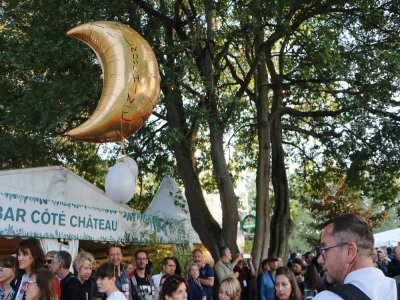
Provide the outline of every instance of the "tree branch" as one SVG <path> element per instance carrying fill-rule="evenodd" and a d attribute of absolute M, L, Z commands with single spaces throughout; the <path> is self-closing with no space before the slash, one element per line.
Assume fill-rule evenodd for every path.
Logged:
<path fill-rule="evenodd" d="M 375 114 L 384 116 L 396 121 L 400 121 L 400 116 L 398 114 L 389 112 L 390 111 L 376 109 L 370 108 L 366 109 L 370 112 Z"/>
<path fill-rule="evenodd" d="M 301 111 L 291 108 L 286 107 L 280 110 L 280 115 L 289 115 L 293 116 L 310 117 L 330 117 L 337 116 L 346 112 L 347 112 L 351 111 L 351 108 L 345 108 L 334 111 L 323 110 L 317 111 Z"/>
<path fill-rule="evenodd" d="M 339 138 L 343 135 L 340 133 L 338 133 L 334 131 L 328 131 L 320 133 L 315 132 L 311 130 L 307 130 L 296 126 L 286 125 L 282 125 L 282 129 L 286 130 L 300 133 L 311 136 L 317 138 L 322 139 L 328 137 L 332 137 Z"/>
<path fill-rule="evenodd" d="M 315 161 L 312 157 L 307 154 L 305 150 L 296 144 L 290 142 L 284 141 L 283 140 L 283 144 L 285 144 L 293 147 L 299 150 L 306 159 L 314 164 L 319 171 L 320 169 L 320 164 Z"/>

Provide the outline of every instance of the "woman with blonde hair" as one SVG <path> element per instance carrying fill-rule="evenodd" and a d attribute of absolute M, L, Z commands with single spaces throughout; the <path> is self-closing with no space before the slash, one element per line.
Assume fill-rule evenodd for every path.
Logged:
<path fill-rule="evenodd" d="M 63 300 L 83 300 L 92 299 L 92 292 L 94 288 L 95 283 L 94 278 L 91 277 L 93 264 L 94 264 L 95 260 L 92 254 L 88 252 L 83 251 L 78 253 L 78 254 L 73 262 L 73 266 L 75 275 L 70 281 L 67 286 L 65 290 L 65 294 L 63 293 Z"/>
<path fill-rule="evenodd" d="M 187 267 L 187 278 L 189 287 L 188 296 L 188 300 L 204 300 L 207 298 L 202 286 L 199 280 L 199 269 L 197 264 L 193 262 L 190 262 Z"/>
<path fill-rule="evenodd" d="M 219 292 L 218 294 L 219 300 L 240 300 L 241 290 L 240 282 L 235 278 L 233 277 L 226 277 L 226 278 L 222 280 L 219 288 Z"/>

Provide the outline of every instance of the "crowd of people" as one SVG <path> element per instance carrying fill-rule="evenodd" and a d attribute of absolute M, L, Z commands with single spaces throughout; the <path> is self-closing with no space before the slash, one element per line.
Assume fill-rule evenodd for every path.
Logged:
<path fill-rule="evenodd" d="M 213 299 L 228 300 L 258 299 L 262 300 L 359 299 L 381 299 L 394 300 L 398 297 L 396 280 L 400 274 L 400 246 L 384 249 L 374 249 L 373 235 L 366 221 L 357 215 L 344 215 L 335 218 L 325 224 L 321 237 L 321 246 L 316 250 L 300 255 L 296 253 L 291 254 L 285 266 L 281 258 L 272 255 L 263 260 L 260 267 L 261 272 L 257 275 L 251 258 L 238 254 L 233 260 L 231 250 L 227 247 L 220 248 L 220 258 L 213 267 L 204 261 L 203 250 L 195 249 L 192 253 L 192 260 L 186 267 L 184 277 L 178 260 L 174 257 L 164 257 L 161 273 L 152 275 L 148 252 L 142 248 L 134 253 L 135 264 L 125 262 L 120 245 L 111 245 L 108 250 L 107 262 L 97 267 L 93 254 L 83 251 L 79 252 L 73 260 L 68 251 L 50 251 L 45 254 L 38 240 L 30 237 L 18 245 L 16 256 L 6 256 L 0 259 L 0 300 L 154 300 L 209 300 Z M 72 265 L 73 273 L 69 270 Z"/>

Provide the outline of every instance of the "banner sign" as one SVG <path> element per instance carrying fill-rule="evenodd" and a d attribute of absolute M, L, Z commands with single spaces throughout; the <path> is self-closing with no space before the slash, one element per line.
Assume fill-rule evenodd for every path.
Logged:
<path fill-rule="evenodd" d="M 176 220 L 168 220 L 137 214 L 122 206 L 118 210 L 61 201 L 45 199 L 30 196 L 0 192 L 0 236 L 18 236 L 23 237 L 75 239 L 114 242 L 118 241 L 137 242 L 185 243 L 188 238 L 183 223 Z"/>
<path fill-rule="evenodd" d="M 254 233 L 256 228 L 256 217 L 253 215 L 248 215 L 244 217 L 242 221 L 242 230 L 248 233 Z"/>

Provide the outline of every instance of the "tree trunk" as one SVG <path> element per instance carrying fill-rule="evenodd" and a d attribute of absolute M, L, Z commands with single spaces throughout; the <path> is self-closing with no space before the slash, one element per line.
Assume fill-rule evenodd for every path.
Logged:
<path fill-rule="evenodd" d="M 219 246 L 222 240 L 221 235 L 221 229 L 219 225 L 212 216 L 209 211 L 204 198 L 196 166 L 196 162 L 194 157 L 191 137 L 187 137 L 188 130 L 185 125 L 185 119 L 181 93 L 179 87 L 174 84 L 181 75 L 175 62 L 174 54 L 170 54 L 167 58 L 164 78 L 169 78 L 168 82 L 162 84 L 162 88 L 166 103 L 167 115 L 172 137 L 171 144 L 177 163 L 177 167 L 183 181 L 185 188 L 185 195 L 188 201 L 188 205 L 192 224 L 204 245 L 210 252 L 214 258 L 219 257 Z M 173 29 L 166 26 L 166 39 L 168 46 L 173 47 Z"/>
<path fill-rule="evenodd" d="M 237 202 L 237 197 L 235 194 L 231 176 L 229 172 L 224 153 L 223 125 L 220 124 L 221 120 L 218 109 L 218 99 L 216 95 L 214 78 L 215 74 L 213 66 L 213 60 L 215 60 L 214 45 L 215 41 L 213 23 L 213 4 L 211 0 L 204 0 L 207 29 L 206 45 L 201 58 L 197 61 L 202 61 L 201 71 L 204 78 L 207 89 L 207 94 L 206 98 L 208 101 L 207 110 L 208 108 L 210 116 L 208 122 L 210 133 L 211 156 L 215 178 L 219 193 L 222 212 L 222 237 L 220 247 L 225 245 L 230 247 L 234 255 L 238 252 L 237 241 L 237 226 L 239 220 Z"/>
<path fill-rule="evenodd" d="M 272 158 L 272 182 L 274 190 L 275 203 L 274 212 L 271 222 L 271 245 L 268 254 L 273 255 L 287 257 L 288 248 L 288 239 L 292 228 L 290 216 L 289 193 L 288 184 L 284 161 L 285 157 L 282 141 L 282 137 L 281 116 L 280 112 L 283 95 L 282 81 L 280 80 L 274 83 L 274 97 L 271 118 L 271 136 Z"/>
<path fill-rule="evenodd" d="M 253 260 L 257 271 L 262 260 L 267 257 L 270 240 L 270 202 L 269 191 L 270 169 L 270 158 L 271 154 L 269 121 L 269 114 L 268 81 L 268 76 L 265 64 L 265 58 L 262 52 L 261 46 L 264 35 L 262 31 L 255 34 L 256 38 L 255 42 L 256 56 L 261 58 L 258 63 L 255 79 L 257 118 L 257 127 L 259 152 L 258 156 L 256 180 L 256 228 L 252 252 Z"/>

